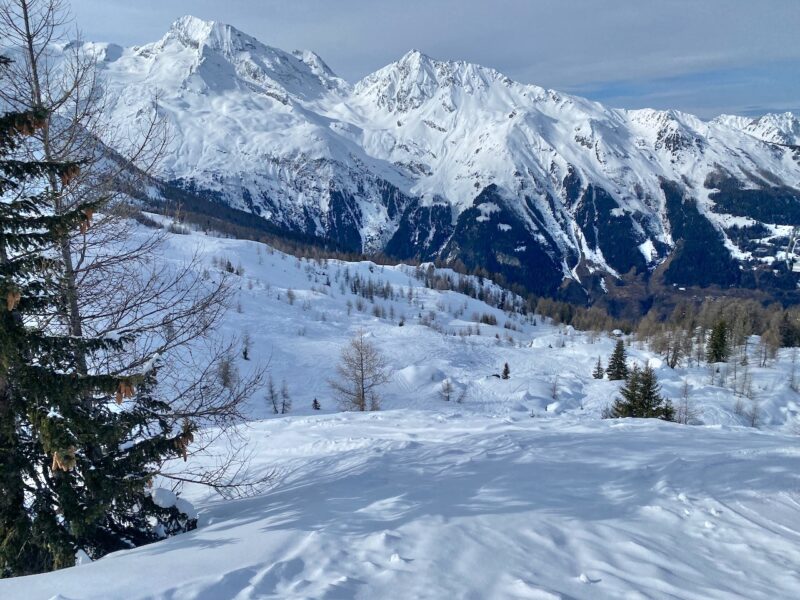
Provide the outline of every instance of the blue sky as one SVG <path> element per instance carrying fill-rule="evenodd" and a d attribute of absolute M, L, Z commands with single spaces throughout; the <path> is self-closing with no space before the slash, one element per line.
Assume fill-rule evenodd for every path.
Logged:
<path fill-rule="evenodd" d="M 133 45 L 160 39 L 173 20 L 185 14 L 229 23 L 267 43 L 288 50 L 306 48 L 316 51 L 340 75 L 352 82 L 402 56 L 408 50 L 415 47 L 436 58 L 467 60 L 499 69 L 513 79 L 586 96 L 612 106 L 674 108 L 708 117 L 723 113 L 754 115 L 790 110 L 800 113 L 800 0 L 226 0 L 71 0 L 77 23 L 87 39 Z"/>

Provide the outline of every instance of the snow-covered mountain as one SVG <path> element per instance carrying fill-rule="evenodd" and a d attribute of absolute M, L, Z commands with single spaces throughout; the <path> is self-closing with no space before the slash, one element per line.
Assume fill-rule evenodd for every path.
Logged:
<path fill-rule="evenodd" d="M 469 63 L 437 61 L 415 50 L 350 87 L 310 51 L 289 53 L 267 46 L 230 26 L 184 16 L 158 42 L 133 48 L 94 44 L 107 76 L 113 119 L 131 124 L 156 109 L 172 124 L 175 139 L 160 176 L 172 184 L 261 217 L 280 228 L 333 240 L 343 249 L 383 252 L 401 258 L 443 258 L 490 270 L 540 293 L 606 293 L 605 277 L 634 273 L 666 284 L 796 288 L 793 274 L 773 269 L 792 226 L 800 224 L 800 151 L 796 148 L 800 127 L 794 115 L 769 115 L 757 120 L 723 117 L 710 122 L 676 111 L 610 109 L 585 99 L 515 82 L 497 71 Z"/>
<path fill-rule="evenodd" d="M 800 145 L 800 120 L 790 112 L 779 114 L 768 114 L 758 118 L 751 118 L 729 115 L 723 115 L 717 118 L 717 122 L 740 130 L 765 141 L 785 145 L 796 146 Z"/>

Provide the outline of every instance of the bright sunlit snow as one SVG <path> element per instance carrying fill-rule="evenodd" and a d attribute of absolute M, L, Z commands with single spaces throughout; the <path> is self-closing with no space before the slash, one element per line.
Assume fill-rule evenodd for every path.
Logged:
<path fill-rule="evenodd" d="M 770 368 L 750 367 L 761 416 L 760 429 L 751 427 L 736 411 L 732 390 L 713 385 L 707 366 L 672 370 L 660 358 L 633 344 L 629 359 L 654 366 L 667 396 L 677 402 L 685 379 L 698 415 L 696 426 L 641 420 L 600 420 L 600 412 L 613 398 L 620 383 L 594 380 L 590 373 L 599 355 L 605 364 L 616 340 L 550 324 L 540 317 L 509 314 L 454 292 L 427 290 L 410 267 L 296 259 L 254 242 L 225 239 L 199 233 L 169 236 L 164 261 L 182 261 L 199 251 L 209 278 L 221 277 L 220 258 L 242 269 L 233 276 L 239 294 L 222 330 L 225 335 L 251 336 L 250 361 L 237 361 L 242 371 L 267 362 L 276 382 L 286 381 L 294 404 L 289 416 L 274 416 L 264 397 L 253 397 L 249 411 L 253 420 L 245 433 L 253 453 L 252 474 L 275 474 L 270 488 L 256 497 L 226 501 L 200 488 L 190 488 L 178 499 L 158 491 L 159 503 L 192 502 L 200 515 L 197 531 L 54 573 L 0 581 L 0 597 L 21 600 L 336 598 L 617 598 L 756 599 L 795 598 L 800 587 L 800 455 L 796 434 L 800 396 L 789 388 L 790 356 L 786 350 Z M 392 374 L 380 413 L 338 413 L 326 380 L 333 376 L 340 348 L 361 327 L 389 360 Z M 347 280 L 356 277 L 391 286 L 395 300 L 376 297 L 373 304 L 351 293 Z M 455 390 L 449 403 L 439 393 L 446 378 Z M 476 315 L 494 315 L 499 325 L 476 324 Z M 512 376 L 507 381 L 495 377 L 507 361 Z M 311 410 L 314 397 L 323 410 Z"/>

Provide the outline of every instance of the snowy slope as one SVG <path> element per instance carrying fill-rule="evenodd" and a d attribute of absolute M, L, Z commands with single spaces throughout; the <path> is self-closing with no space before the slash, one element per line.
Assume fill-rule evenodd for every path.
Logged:
<path fill-rule="evenodd" d="M 797 429 L 800 418 L 800 396 L 788 388 L 789 353 L 767 369 L 750 368 L 762 415 L 762 429 L 746 427 L 746 419 L 736 414 L 732 390 L 710 384 L 706 366 L 672 370 L 647 349 L 630 347 L 631 361 L 653 364 L 668 396 L 676 400 L 686 379 L 701 425 L 691 427 L 650 421 L 602 421 L 599 412 L 613 397 L 620 383 L 592 379 L 590 373 L 598 355 L 606 361 L 615 341 L 504 312 L 455 292 L 426 289 L 410 267 L 295 259 L 261 244 L 196 233 L 168 236 L 163 260 L 181 262 L 199 253 L 209 277 L 221 277 L 220 260 L 230 260 L 242 275 L 232 275 L 239 293 L 223 327 L 223 335 L 251 335 L 250 361 L 238 360 L 241 371 L 267 361 L 276 383 L 285 380 L 295 404 L 289 417 L 273 416 L 263 397 L 253 397 L 249 411 L 254 420 L 245 433 L 254 456 L 253 474 L 276 473 L 272 488 L 257 497 L 227 502 L 193 487 L 184 492 L 200 511 L 199 530 L 149 546 L 112 555 L 94 563 L 40 576 L 0 581 L 0 596 L 5 600 L 347 598 L 616 598 L 755 599 L 794 598 L 800 582 L 796 567 L 800 559 Z M 339 413 L 325 380 L 333 376 L 339 348 L 361 327 L 386 356 L 392 374 L 381 413 Z M 350 286 L 356 277 L 395 291 L 394 298 L 360 302 Z M 438 395 L 445 377 L 466 394 L 462 402 L 446 402 Z M 495 315 L 499 326 L 476 325 L 472 313 Z M 507 382 L 494 377 L 507 361 L 512 376 Z M 315 397 L 323 404 L 319 413 L 310 407 Z"/>
<path fill-rule="evenodd" d="M 151 98 L 158 94 L 157 110 L 173 125 L 174 143 L 161 175 L 285 227 L 335 240 L 350 249 L 376 251 L 389 247 L 398 255 L 433 257 L 442 253 L 452 236 L 459 237 L 457 220 L 487 186 L 495 185 L 522 236 L 551 257 L 558 281 L 564 276 L 579 280 L 579 264 L 613 274 L 656 267 L 676 246 L 674 217 L 667 214 L 663 181 L 675 182 L 687 197 L 691 197 L 737 259 L 753 258 L 724 234 L 732 219 L 708 197 L 718 181 L 734 181 L 739 188 L 756 190 L 780 184 L 795 193 L 800 186 L 800 164 L 790 148 L 776 145 L 796 142 L 797 122 L 791 114 L 765 117 L 754 123 L 728 117 L 709 122 L 675 111 L 610 109 L 588 100 L 516 82 L 491 69 L 468 63 L 437 61 L 416 50 L 350 87 L 311 52 L 287 53 L 265 45 L 230 26 L 184 16 L 159 42 L 128 49 L 99 44 L 91 47 L 102 59 L 113 101 L 109 112 L 115 121 L 133 123 L 154 109 Z M 624 251 L 614 247 L 618 229 L 625 229 Z M 434 218 L 424 211 L 433 204 L 447 207 Z M 739 214 L 772 224 L 770 215 Z"/>
<path fill-rule="evenodd" d="M 95 563 L 40 576 L 0 581 L 0 595 L 11 600 L 266 599 L 440 599 L 444 598 L 541 599 L 650 598 L 775 600 L 795 598 L 800 582 L 796 567 L 800 558 L 797 480 L 800 458 L 795 439 L 726 428 L 683 427 L 652 422 L 552 422 L 527 419 L 475 418 L 451 411 L 400 411 L 369 414 L 280 419 L 254 424 L 249 435 L 261 471 L 278 468 L 274 490 L 258 497 L 224 503 L 192 494 L 201 511 L 198 530 L 153 545 L 111 555 Z"/>
<path fill-rule="evenodd" d="M 327 381 L 334 377 L 338 351 L 362 327 L 386 355 L 394 375 L 386 389 L 384 408 L 441 408 L 439 392 L 443 378 L 449 379 L 457 391 L 468 390 L 459 410 L 483 415 L 555 417 L 563 414 L 595 420 L 617 391 L 619 382 L 593 380 L 590 374 L 599 356 L 605 364 L 617 340 L 609 335 L 596 336 L 546 322 L 542 317 L 505 312 L 457 292 L 427 289 L 410 266 L 381 266 L 368 262 L 317 261 L 289 256 L 260 243 L 194 233 L 188 236 L 170 235 L 165 255 L 179 262 L 199 253 L 212 273 L 219 272 L 218 262 L 227 260 L 244 271 L 242 276 L 231 275 L 239 288 L 234 309 L 226 317 L 224 332 L 229 336 L 251 335 L 251 362 L 268 362 L 277 380 L 285 379 L 294 399 L 294 413 L 310 414 L 313 398 L 320 400 L 324 412 L 337 412 Z M 700 414 L 698 422 L 707 425 L 746 426 L 747 418 L 734 414 L 735 397 L 730 390 L 711 384 L 707 365 L 672 370 L 660 357 L 635 345 L 628 350 L 631 361 L 654 366 L 667 396 L 678 402 L 684 380 L 689 381 L 692 399 Z M 758 369 L 757 341 L 752 341 L 749 371 L 760 400 L 761 426 L 792 433 L 800 417 L 800 396 L 789 389 L 790 352 L 785 350 L 775 368 Z M 350 289 L 355 278 L 382 287 L 388 283 L 396 297 L 387 299 L 376 295 L 372 303 Z M 256 418 L 270 417 L 271 409 L 262 398 L 255 398 L 250 413 Z M 506 382 L 495 378 L 507 361 L 513 377 Z M 477 322 L 481 315 L 493 315 L 497 321 L 496 327 Z M 501 289 L 487 281 L 486 291 Z M 240 368 L 252 366 L 242 360 Z M 289 289 L 296 300 L 289 302 Z M 557 399 L 552 397 L 555 382 Z"/>

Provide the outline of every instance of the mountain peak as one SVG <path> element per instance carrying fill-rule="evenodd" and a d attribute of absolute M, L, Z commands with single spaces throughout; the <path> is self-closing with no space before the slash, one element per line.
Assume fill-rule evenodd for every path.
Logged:
<path fill-rule="evenodd" d="M 730 115 L 722 115 L 716 118 L 713 122 L 736 129 L 767 142 L 795 146 L 800 145 L 800 118 L 791 112 L 782 113 L 768 113 L 756 118 Z"/>
<path fill-rule="evenodd" d="M 393 112 L 406 112 L 417 108 L 443 90 L 453 93 L 457 91 L 469 95 L 474 95 L 491 89 L 499 85 L 506 87 L 513 83 L 509 78 L 493 69 L 479 65 L 462 61 L 449 61 L 437 60 L 416 49 L 412 49 L 395 62 L 366 77 L 356 85 L 355 92 L 363 96 L 375 96 L 377 103 Z"/>
<path fill-rule="evenodd" d="M 216 21 L 203 19 L 192 15 L 185 15 L 175 20 L 170 26 L 170 30 L 177 31 L 186 31 L 212 28 Z"/>
<path fill-rule="evenodd" d="M 435 61 L 432 58 L 423 52 L 417 49 L 411 49 L 397 61 L 397 64 L 409 64 L 426 62 L 430 63 Z"/>
<path fill-rule="evenodd" d="M 229 54 L 247 50 L 266 49 L 273 51 L 278 51 L 264 45 L 256 39 L 244 33 L 231 25 L 211 20 L 206 20 L 190 15 L 186 15 L 173 22 L 167 33 L 161 41 L 162 47 L 174 41 L 190 49 L 201 50 L 207 48 Z"/>
<path fill-rule="evenodd" d="M 216 29 L 227 27 L 212 20 L 204 20 L 191 15 L 186 15 L 173 22 L 167 34 L 168 37 L 176 38 L 186 45 L 197 48 L 205 43 Z"/>
<path fill-rule="evenodd" d="M 201 93 L 211 90 L 218 93 L 236 89 L 262 94 L 286 106 L 294 100 L 317 100 L 329 95 L 337 97 L 350 92 L 348 84 L 334 74 L 319 56 L 309 51 L 290 53 L 270 46 L 228 24 L 187 15 L 177 19 L 159 41 L 135 48 L 130 61 L 146 60 L 149 64 L 147 69 L 148 77 L 153 82 L 158 81 L 162 89 L 179 87 Z"/>

